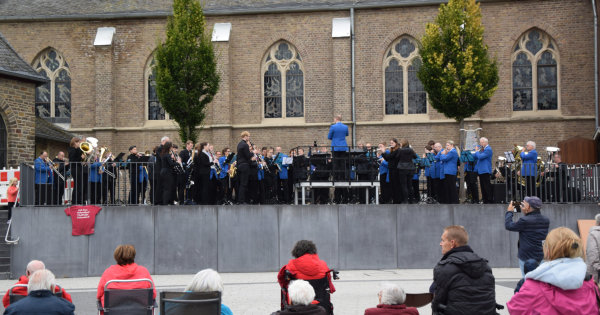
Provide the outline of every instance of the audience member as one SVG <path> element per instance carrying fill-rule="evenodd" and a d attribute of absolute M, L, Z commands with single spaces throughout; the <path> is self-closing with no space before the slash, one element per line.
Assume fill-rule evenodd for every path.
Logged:
<path fill-rule="evenodd" d="M 408 307 L 404 304 L 406 299 L 406 295 L 403 289 L 398 286 L 398 285 L 390 283 L 384 283 L 381 290 L 378 292 L 379 303 L 376 308 L 369 308 L 365 310 L 365 315 L 412 315 L 419 314 L 418 310 L 413 307 Z"/>
<path fill-rule="evenodd" d="M 102 275 L 97 290 L 97 298 L 104 306 L 104 291 L 106 283 L 111 280 L 149 279 L 153 282 L 150 274 L 145 267 L 138 265 L 134 262 L 136 254 L 135 249 L 133 245 L 118 245 L 114 252 L 114 258 L 117 264 L 107 268 Z M 151 287 L 150 283 L 143 281 L 145 282 L 133 282 L 111 283 L 108 288 L 113 289 L 121 289 L 125 290 L 132 289 L 142 289 Z M 155 287 L 153 297 L 156 298 L 156 290 Z"/>
<path fill-rule="evenodd" d="M 64 299 L 54 296 L 52 292 L 56 290 L 55 283 L 55 276 L 50 270 L 42 269 L 34 272 L 30 277 L 28 285 L 28 296 L 8 307 L 3 314 L 7 315 L 34 314 L 74 315 L 75 306 Z"/>
<path fill-rule="evenodd" d="M 534 270 L 539 266 L 539 262 L 534 259 L 528 259 L 524 264 L 524 270 L 525 274 L 526 274 Z M 516 293 L 519 291 L 525 280 L 524 276 L 518 283 L 516 287 L 515 288 L 514 293 Z"/>
<path fill-rule="evenodd" d="M 223 283 L 222 279 L 218 273 L 212 269 L 205 269 L 200 271 L 194 276 L 189 284 L 185 287 L 185 292 L 212 292 L 217 291 L 222 293 L 224 289 Z M 230 308 L 223 304 L 221 304 L 221 315 L 234 315 Z"/>
<path fill-rule="evenodd" d="M 315 298 L 315 292 L 313 287 L 307 281 L 301 280 L 293 280 L 288 287 L 289 301 L 287 306 L 282 310 L 272 313 L 272 315 L 326 315 L 327 311 L 321 306 L 314 304 L 312 304 Z"/>
<path fill-rule="evenodd" d="M 594 278 L 595 282 L 598 283 L 600 267 L 600 213 L 595 216 L 596 225 L 591 228 L 587 239 L 586 250 L 586 256 L 587 272 L 591 274 Z"/>
<path fill-rule="evenodd" d="M 495 288 L 495 280 L 487 261 L 475 254 L 468 244 L 468 234 L 464 227 L 455 225 L 446 227 L 441 237 L 440 245 L 443 256 L 434 269 L 434 278 L 430 290 L 434 295 L 432 303 L 433 314 L 478 314 L 483 315 L 487 314 L 496 315 Z"/>
<path fill-rule="evenodd" d="M 507 304 L 510 314 L 542 314 L 546 315 L 561 314 L 598 314 L 598 306 L 597 302 L 598 288 L 590 275 L 586 273 L 587 268 L 583 258 L 583 252 L 581 240 L 573 231 L 565 227 L 561 227 L 551 230 L 545 240 L 543 248 L 545 261 L 537 268 L 525 275 L 526 279 L 519 292 L 515 294 Z"/>
<path fill-rule="evenodd" d="M 519 232 L 518 253 L 519 264 L 523 278 L 525 276 L 524 267 L 524 262 L 528 259 L 534 259 L 540 263 L 543 257 L 542 242 L 548 233 L 549 223 L 549 219 L 541 214 L 542 201 L 537 197 L 525 197 L 520 206 L 521 210 L 524 215 L 516 222 L 512 221 L 515 207 L 510 203 L 505 214 L 505 228 L 506 230 Z"/>
<path fill-rule="evenodd" d="M 316 293 L 316 300 L 327 310 L 332 309 L 329 294 L 335 292 L 331 277 L 330 270 L 325 261 L 321 260 L 317 254 L 317 249 L 315 244 L 309 240 L 300 240 L 295 245 L 291 253 L 294 258 L 289 261 L 286 265 L 281 268 L 278 274 L 278 282 L 282 288 L 287 287 L 290 279 L 285 275 L 287 270 L 294 279 L 309 280 L 314 280 L 323 279 L 322 291 L 315 287 Z M 323 292 L 328 284 L 330 292 Z"/>
<path fill-rule="evenodd" d="M 26 268 L 26 274 L 21 276 L 16 284 L 27 285 L 29 282 L 30 276 L 35 272 L 39 270 L 44 270 L 45 266 L 43 262 L 38 260 L 33 260 L 29 262 Z M 62 298 L 66 299 L 67 301 L 72 302 L 71 295 L 63 289 L 56 284 L 54 287 L 54 293 L 62 292 Z M 26 287 L 16 287 L 13 291 L 13 295 L 18 295 L 27 296 L 28 294 Z M 9 291 L 7 291 L 2 300 L 4 307 L 7 308 L 10 304 L 10 300 Z"/>

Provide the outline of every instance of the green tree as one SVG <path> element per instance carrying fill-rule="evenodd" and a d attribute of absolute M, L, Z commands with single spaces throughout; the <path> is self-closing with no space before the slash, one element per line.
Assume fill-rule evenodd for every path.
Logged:
<path fill-rule="evenodd" d="M 428 23 L 426 27 L 426 33 L 422 39 L 422 47 L 420 51 L 422 59 L 422 65 L 417 73 L 428 95 L 431 106 L 448 117 L 460 122 L 462 127 L 464 119 L 470 117 L 487 104 L 496 90 L 499 78 L 496 61 L 488 57 L 488 48 L 483 41 L 484 29 L 481 23 L 481 13 L 479 5 L 473 0 L 449 0 L 448 4 L 440 4 L 439 13 L 434 23 Z"/>
<path fill-rule="evenodd" d="M 179 125 L 179 135 L 182 142 L 189 140 L 196 142 L 198 134 L 196 127 L 202 124 L 206 116 L 205 108 L 213 99 L 218 90 L 220 78 L 216 69 L 216 59 L 210 36 L 205 31 L 205 20 L 200 2 L 196 0 L 174 0 L 173 7 L 173 16 L 169 17 L 166 30 L 166 42 L 158 44 L 155 54 L 157 76 L 156 77 L 158 99 L 165 110 Z"/>

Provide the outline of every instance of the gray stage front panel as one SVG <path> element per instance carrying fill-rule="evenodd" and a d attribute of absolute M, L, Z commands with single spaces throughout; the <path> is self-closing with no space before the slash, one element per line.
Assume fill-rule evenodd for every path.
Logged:
<path fill-rule="evenodd" d="M 440 242 L 440 238 L 444 228 L 452 223 L 452 208 L 446 205 L 397 205 L 398 214 L 397 221 L 398 231 L 397 235 L 398 249 L 398 268 L 433 268 L 441 257 Z"/>
<path fill-rule="evenodd" d="M 373 269 L 396 268 L 397 264 L 397 250 L 396 231 L 397 214 L 396 207 L 392 205 L 380 206 L 350 205 L 339 205 L 339 259 L 340 269 Z"/>
<path fill-rule="evenodd" d="M 185 206 L 181 207 L 161 206 L 156 208 L 155 242 L 156 246 L 155 253 L 155 274 L 192 274 L 207 268 L 218 269 L 217 256 L 217 208 L 208 206 Z"/>
<path fill-rule="evenodd" d="M 120 207 L 117 206 L 113 207 L 103 207 L 102 211 L 98 213 L 96 217 L 95 234 L 90 237 L 89 244 L 89 261 L 88 276 L 99 276 L 111 265 L 116 264 L 113 255 L 117 246 L 123 244 L 131 244 L 135 246 L 136 252 L 135 262 L 147 268 L 151 274 L 155 274 L 154 267 L 154 252 L 155 248 L 154 239 L 154 215 L 155 207 L 149 206 L 142 206 Z"/>
<path fill-rule="evenodd" d="M 491 205 L 487 206 L 479 205 L 452 205 L 454 216 L 454 224 L 464 226 L 469 235 L 469 244 L 476 254 L 488 260 L 491 267 L 499 267 L 511 265 L 510 248 L 511 244 L 509 232 L 504 227 L 506 209 L 506 205 Z"/>
<path fill-rule="evenodd" d="M 72 229 L 71 218 L 65 214 L 64 208 L 50 207 L 21 207 L 13 209 L 11 233 L 13 238 L 20 238 L 18 244 L 12 246 L 11 271 L 14 277 L 24 275 L 28 262 L 35 259 L 44 261 L 46 265 L 57 277 L 78 277 L 87 276 L 88 266 L 88 242 L 89 236 L 72 236 Z"/>
<path fill-rule="evenodd" d="M 218 208 L 218 267 L 220 272 L 256 272 L 275 271 L 279 269 L 279 247 L 278 210 L 276 206 L 262 206 L 249 205 L 245 206 L 223 206 Z"/>
<path fill-rule="evenodd" d="M 326 262 L 330 268 L 338 268 L 339 264 L 338 253 L 338 206 L 305 206 L 301 207 L 293 206 L 282 206 L 279 215 L 279 243 L 280 251 L 279 258 L 281 266 L 285 265 L 292 257 L 291 252 L 296 242 L 304 239 L 313 241 L 316 244 L 319 257 Z"/>

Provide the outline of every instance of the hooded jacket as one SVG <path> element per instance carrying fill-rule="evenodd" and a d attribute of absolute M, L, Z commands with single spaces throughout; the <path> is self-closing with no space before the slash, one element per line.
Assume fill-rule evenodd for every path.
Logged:
<path fill-rule="evenodd" d="M 432 285 L 434 296 L 432 303 L 433 314 L 442 313 L 446 315 L 463 314 L 467 315 L 474 314 L 486 315 L 487 314 L 496 315 L 495 286 L 495 280 L 487 261 L 475 254 L 469 246 L 459 246 L 447 252 L 438 263 L 434 269 L 434 282 Z"/>
<path fill-rule="evenodd" d="M 288 270 L 296 279 L 309 280 L 315 280 L 323 278 L 327 276 L 331 293 L 335 293 L 335 288 L 331 280 L 331 275 L 327 272 L 330 270 L 325 261 L 320 259 L 317 254 L 305 254 L 298 258 L 290 260 L 287 265 L 282 267 L 278 274 L 278 281 L 282 287 L 286 287 L 290 283 L 285 280 L 285 270 Z"/>
<path fill-rule="evenodd" d="M 587 272 L 591 274 L 594 278 L 597 283 L 600 269 L 600 226 L 593 226 L 590 230 L 590 232 L 587 239 L 586 254 Z"/>
<path fill-rule="evenodd" d="M 104 288 L 106 283 L 111 280 L 149 279 L 153 282 L 149 272 L 145 267 L 137 265 L 135 262 L 124 266 L 118 265 L 113 265 L 105 270 L 100 280 L 97 291 L 97 299 L 101 301 L 104 306 Z M 108 288 L 111 289 L 121 289 L 125 290 L 132 289 L 137 289 L 150 288 L 151 286 L 148 282 L 144 281 L 142 282 L 136 282 L 118 283 L 110 284 Z M 156 298 L 156 289 L 153 287 L 153 298 Z"/>
<path fill-rule="evenodd" d="M 598 314 L 598 305 L 596 300 L 597 288 L 592 279 L 586 275 L 586 265 L 581 258 L 562 258 L 543 263 L 536 269 L 525 275 L 526 280 L 521 288 L 507 304 L 510 314 L 542 314 L 546 315 L 563 314 L 577 314 L 581 315 Z"/>

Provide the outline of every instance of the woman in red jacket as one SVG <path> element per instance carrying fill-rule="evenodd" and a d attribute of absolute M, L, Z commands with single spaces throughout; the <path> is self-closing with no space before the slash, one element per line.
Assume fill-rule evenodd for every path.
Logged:
<path fill-rule="evenodd" d="M 111 280 L 149 279 L 153 282 L 149 272 L 145 267 L 138 265 L 134 262 L 136 254 L 135 249 L 133 245 L 119 245 L 114 252 L 114 257 L 117 264 L 111 266 L 105 270 L 100 280 L 97 291 L 97 298 L 104 306 L 104 289 L 107 282 Z M 155 286 L 145 281 L 141 281 L 139 282 L 112 283 L 107 287 L 110 289 L 120 289 L 124 290 L 135 289 L 143 289 Z M 156 291 L 154 287 L 153 298 L 156 299 Z"/>
<path fill-rule="evenodd" d="M 295 258 L 291 260 L 281 268 L 278 274 L 278 281 L 285 293 L 290 280 L 299 279 L 308 281 L 314 288 L 316 295 L 316 301 L 327 310 L 328 314 L 333 314 L 333 307 L 330 301 L 330 293 L 335 293 L 335 288 L 333 285 L 330 270 L 326 262 L 318 258 L 316 245 L 312 241 L 306 240 L 300 240 L 295 245 L 291 253 Z"/>
<path fill-rule="evenodd" d="M 19 188 L 18 187 L 18 179 L 16 178 L 11 178 L 9 182 L 9 186 L 7 190 L 8 208 L 8 219 L 7 223 L 11 223 L 12 209 L 16 201 Z"/>

